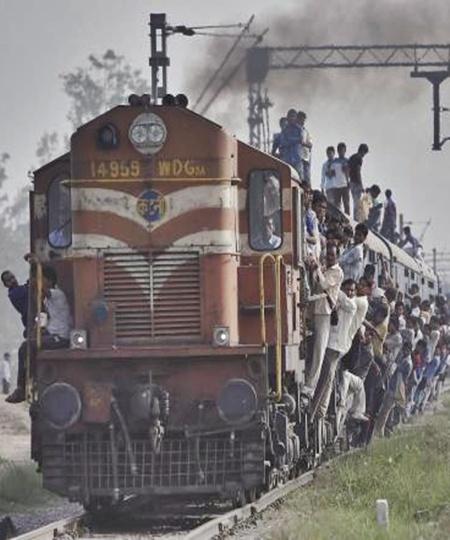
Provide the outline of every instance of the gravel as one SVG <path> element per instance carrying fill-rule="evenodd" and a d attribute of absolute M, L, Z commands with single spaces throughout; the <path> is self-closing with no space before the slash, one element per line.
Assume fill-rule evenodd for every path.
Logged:
<path fill-rule="evenodd" d="M 23 534 L 27 532 L 44 526 L 52 522 L 68 518 L 84 509 L 79 504 L 67 502 L 62 500 L 63 501 L 58 501 L 57 505 L 49 507 L 38 507 L 32 508 L 25 513 L 21 512 L 16 513 L 12 512 L 8 513 L 18 534 Z M 6 515 L 0 515 L 1 520 Z"/>

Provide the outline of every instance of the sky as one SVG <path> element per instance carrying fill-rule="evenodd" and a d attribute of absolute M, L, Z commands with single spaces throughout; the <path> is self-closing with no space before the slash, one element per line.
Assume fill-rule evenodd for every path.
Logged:
<path fill-rule="evenodd" d="M 0 152 L 10 153 L 8 190 L 10 194 L 28 182 L 27 171 L 38 163 L 35 154 L 38 140 L 44 132 L 56 130 L 62 134 L 70 130 L 67 119 L 68 105 L 59 75 L 85 65 L 89 54 L 101 54 L 111 48 L 148 77 L 150 85 L 148 22 L 150 12 L 166 12 L 171 24 L 201 25 L 243 22 L 255 13 L 254 31 L 270 28 L 265 40 L 266 45 L 393 43 L 450 43 L 448 24 L 450 8 L 448 0 L 270 0 L 228 0 L 222 3 L 203 0 L 176 0 L 154 1 L 132 0 L 0 0 L 0 66 L 2 77 L 0 88 Z M 450 142 L 439 152 L 431 152 L 432 133 L 431 88 L 425 81 L 410 79 L 408 68 L 387 70 L 302 72 L 296 70 L 271 73 L 267 81 L 269 95 L 274 104 L 271 113 L 273 131 L 280 116 L 290 107 L 307 110 L 308 126 L 313 138 L 313 183 L 317 186 L 326 146 L 345 140 L 351 153 L 364 141 L 370 146 L 370 152 L 365 161 L 363 174 L 366 184 L 378 183 L 382 189 L 391 188 L 395 199 L 406 220 L 417 222 L 432 221 L 424 240 L 426 252 L 435 246 L 439 251 L 450 249 L 448 237 L 450 180 Z M 172 93 L 185 92 L 193 100 L 231 44 L 229 40 L 194 37 L 172 36 L 169 41 L 169 89 Z M 241 138 L 247 141 L 247 108 L 245 84 L 242 75 L 231 88 L 217 100 L 207 115 Z M 450 107 L 450 79 L 442 85 L 442 104 Z M 450 135 L 450 115 L 443 114 L 442 136 Z M 417 224 L 412 226 L 419 235 L 424 225 Z"/>

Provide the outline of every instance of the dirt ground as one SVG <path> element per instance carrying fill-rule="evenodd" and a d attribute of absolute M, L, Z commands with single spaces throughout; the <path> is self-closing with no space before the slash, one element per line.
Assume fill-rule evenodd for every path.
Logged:
<path fill-rule="evenodd" d="M 30 459 L 30 422 L 27 404 L 9 404 L 5 402 L 5 396 L 0 394 L 0 459 L 4 459 L 14 461 L 26 461 Z"/>

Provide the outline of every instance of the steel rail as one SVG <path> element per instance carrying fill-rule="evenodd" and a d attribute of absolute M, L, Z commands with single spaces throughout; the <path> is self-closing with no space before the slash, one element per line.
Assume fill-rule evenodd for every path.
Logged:
<path fill-rule="evenodd" d="M 184 536 L 182 540 L 210 540 L 215 537 L 225 534 L 241 523 L 262 512 L 279 500 L 284 498 L 293 491 L 304 485 L 311 483 L 314 478 L 315 471 L 308 471 L 299 477 L 290 481 L 278 488 L 270 491 L 262 496 L 256 501 L 248 504 L 241 508 L 230 511 L 225 514 L 216 517 L 194 529 Z"/>

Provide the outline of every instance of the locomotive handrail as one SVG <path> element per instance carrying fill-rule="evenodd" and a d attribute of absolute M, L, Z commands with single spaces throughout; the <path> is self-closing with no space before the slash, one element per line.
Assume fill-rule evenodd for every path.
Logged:
<path fill-rule="evenodd" d="M 42 303 L 42 266 L 40 262 L 36 260 L 36 310 L 37 314 L 36 329 L 36 348 L 38 352 L 41 347 L 41 336 L 40 315 Z"/>
<path fill-rule="evenodd" d="M 276 331 L 275 366 L 276 384 L 275 397 L 277 401 L 280 401 L 282 396 L 282 343 L 281 308 L 281 264 L 283 259 L 281 255 L 274 255 L 270 253 L 265 253 L 261 258 L 259 264 L 260 305 L 261 325 L 261 337 L 263 345 L 267 345 L 265 310 L 264 266 L 265 259 L 269 259 L 274 263 L 275 295 L 275 311 Z"/>
<path fill-rule="evenodd" d="M 40 312 L 42 301 L 42 264 L 37 260 L 32 260 L 34 267 L 35 265 L 36 279 L 36 307 L 35 332 L 36 352 L 40 350 L 41 346 Z M 26 358 L 25 367 L 25 394 L 28 401 L 32 400 L 33 384 L 31 373 L 31 358 L 34 348 L 28 337 L 27 342 Z M 30 315 L 31 299 L 31 295 L 29 295 L 29 313 Z M 28 321 L 28 326 L 30 327 L 29 323 L 30 319 Z"/>

